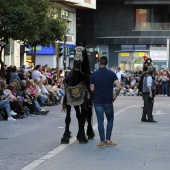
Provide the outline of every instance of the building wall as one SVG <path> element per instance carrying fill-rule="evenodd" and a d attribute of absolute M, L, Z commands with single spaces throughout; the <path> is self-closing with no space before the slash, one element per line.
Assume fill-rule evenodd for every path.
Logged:
<path fill-rule="evenodd" d="M 99 45 L 109 45 L 109 55 L 110 53 L 109 59 L 110 65 L 119 64 L 114 62 L 118 62 L 118 57 L 116 51 L 121 50 L 120 45 L 148 45 L 146 46 L 154 45 L 161 46 L 167 44 L 167 40 L 170 36 L 170 30 L 150 30 L 140 31 L 135 30 L 136 14 L 136 10 L 135 12 L 136 7 L 143 8 L 147 7 L 151 7 L 153 5 L 142 5 L 125 4 L 125 0 L 97 0 L 97 6 L 96 10 L 89 12 L 89 10 L 84 10 L 82 13 L 79 9 L 77 12 L 77 17 L 81 19 L 82 23 L 78 30 L 77 35 L 77 39 L 85 39 L 88 45 L 97 47 Z M 167 4 L 163 6 L 167 7 Z M 112 57 L 114 54 L 114 58 Z"/>
<path fill-rule="evenodd" d="M 36 63 L 43 66 L 47 64 L 50 66 L 48 67 L 55 68 L 56 68 L 56 56 L 54 55 L 37 55 L 36 58 Z"/>

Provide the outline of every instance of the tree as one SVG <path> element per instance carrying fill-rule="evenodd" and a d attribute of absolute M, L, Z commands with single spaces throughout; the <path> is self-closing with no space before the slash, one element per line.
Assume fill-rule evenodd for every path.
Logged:
<path fill-rule="evenodd" d="M 67 26 L 67 25 L 66 21 L 61 18 L 61 14 L 62 6 L 55 3 L 53 3 L 47 2 L 50 3 L 46 6 L 48 6 L 47 11 L 46 11 L 44 16 L 42 17 L 41 15 L 41 22 L 42 23 L 37 24 L 33 31 L 33 36 L 30 36 L 29 32 L 27 32 L 27 43 L 32 46 L 33 52 L 33 57 L 34 63 L 35 65 L 36 57 L 36 46 L 40 44 L 43 46 L 49 46 L 51 43 L 54 47 L 55 45 L 56 40 L 60 40 L 60 41 L 64 39 L 64 35 L 66 34 Z M 38 17 L 37 20 L 39 20 Z M 40 16 L 40 15 L 36 15 L 39 16 Z"/>
<path fill-rule="evenodd" d="M 49 0 L 37 0 L 39 1 L 31 0 L 0 0 L 0 43 L 1 41 L 0 46 L 1 47 L 0 52 L 0 56 L 1 72 L 3 73 L 4 64 L 2 60 L 2 52 L 5 46 L 9 43 L 9 39 L 11 38 L 15 40 L 20 40 L 29 43 L 33 46 L 35 46 L 40 43 L 43 45 L 49 45 L 50 43 L 54 44 L 54 39 L 56 38 L 57 39 L 62 37 L 62 34 L 65 34 L 65 31 L 66 25 L 59 16 L 59 18 L 55 19 L 52 15 L 54 11 L 50 11 L 50 9 L 55 9 L 53 4 L 50 3 Z M 62 32 L 60 28 L 64 30 Z M 56 33 L 56 35 L 53 34 Z M 53 31 L 58 31 L 56 32 Z"/>

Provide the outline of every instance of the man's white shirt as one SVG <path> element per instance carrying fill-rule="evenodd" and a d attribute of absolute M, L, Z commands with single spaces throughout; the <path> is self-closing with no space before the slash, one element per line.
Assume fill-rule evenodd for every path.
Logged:
<path fill-rule="evenodd" d="M 119 71 L 115 72 L 120 83 L 121 79 L 121 76 L 124 75 L 124 76 L 126 75 L 122 72 L 124 71 L 121 71 L 117 72 Z"/>
<path fill-rule="evenodd" d="M 40 73 L 41 72 L 37 70 L 33 70 L 32 74 L 32 78 L 33 80 L 37 79 L 39 81 L 41 78 L 42 77 L 44 76 Z"/>

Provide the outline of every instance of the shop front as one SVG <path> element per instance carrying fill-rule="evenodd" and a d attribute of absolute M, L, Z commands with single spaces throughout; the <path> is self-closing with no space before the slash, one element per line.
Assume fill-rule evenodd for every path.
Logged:
<path fill-rule="evenodd" d="M 129 71 L 142 70 L 144 60 L 144 56 L 147 55 L 149 56 L 149 51 L 122 51 L 123 52 L 118 52 L 118 59 L 119 67 L 120 67 L 122 71 Z"/>
<path fill-rule="evenodd" d="M 40 45 L 39 44 L 36 48 L 36 64 L 44 65 L 48 64 L 51 68 L 56 68 L 57 63 L 56 56 L 56 49 L 51 45 L 48 47 L 44 47 Z M 70 64 L 74 57 L 74 51 L 75 45 L 73 44 L 66 44 L 66 58 L 65 63 L 66 61 L 66 67 L 70 66 Z M 26 65 L 34 64 L 33 63 L 32 57 L 33 53 L 33 49 L 29 48 L 29 50 L 26 57 Z M 60 68 L 64 68 L 64 44 L 62 44 L 63 50 L 63 54 L 59 59 L 59 66 Z"/>

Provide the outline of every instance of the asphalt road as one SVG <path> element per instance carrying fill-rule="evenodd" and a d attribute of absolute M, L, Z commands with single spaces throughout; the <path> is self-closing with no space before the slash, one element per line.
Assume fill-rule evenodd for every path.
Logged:
<path fill-rule="evenodd" d="M 115 155 L 109 150 L 101 151 L 100 149 L 96 150 L 97 149 L 96 145 L 99 141 L 99 137 L 97 129 L 96 118 L 95 113 L 93 117 L 93 122 L 96 135 L 95 139 L 84 145 L 78 143 L 74 137 L 68 146 L 68 147 L 60 145 L 60 141 L 64 131 L 65 121 L 65 113 L 62 112 L 61 105 L 48 107 L 44 108 L 50 110 L 49 114 L 45 116 L 34 115 L 28 118 L 23 119 L 19 119 L 15 122 L 0 121 L 0 170 L 17 170 L 24 169 L 30 170 L 34 169 L 39 170 L 45 169 L 46 170 L 52 169 L 56 170 L 73 169 L 85 170 L 92 169 L 114 169 L 128 170 L 147 169 L 151 170 L 159 169 L 166 170 L 170 165 L 169 161 L 170 159 L 170 146 L 168 141 L 170 141 L 170 115 L 169 111 L 170 107 L 170 97 L 155 97 L 154 115 L 154 119 L 159 121 L 158 123 L 152 124 L 140 122 L 143 103 L 141 97 L 123 96 L 119 96 L 115 103 L 114 102 L 115 118 L 114 127 L 112 136 L 118 144 L 115 148 Z M 72 132 L 72 137 L 76 136 L 77 130 L 77 122 L 74 110 L 72 108 L 72 120 L 70 128 Z M 76 158 L 71 155 L 78 154 L 79 157 L 78 162 L 76 162 Z M 41 160 L 34 167 L 32 163 L 38 160 Z M 88 160 L 90 151 L 94 151 L 91 153 L 92 159 Z M 49 155 L 50 151 L 55 151 L 51 157 Z M 86 158 L 79 156 L 83 152 Z M 115 161 L 112 165 L 112 159 L 115 158 Z M 84 166 L 87 161 L 89 166 Z M 105 159 L 100 155 L 105 155 Z M 111 160 L 108 156 L 112 156 Z M 45 157 L 47 159 L 39 159 Z M 124 162 L 124 165 L 120 162 Z"/>

